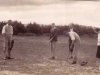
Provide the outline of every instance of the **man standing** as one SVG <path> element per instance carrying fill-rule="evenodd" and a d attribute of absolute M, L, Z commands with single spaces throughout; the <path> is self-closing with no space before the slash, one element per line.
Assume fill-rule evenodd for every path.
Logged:
<path fill-rule="evenodd" d="M 52 23 L 52 27 L 50 31 L 50 36 L 51 48 L 51 52 L 52 56 L 51 59 L 55 59 L 55 48 L 57 40 L 57 35 L 58 33 L 57 28 L 56 28 L 54 23 Z"/>
<path fill-rule="evenodd" d="M 9 59 L 11 59 L 11 44 L 13 31 L 13 27 L 11 25 L 12 21 L 10 20 L 9 19 L 7 24 L 3 26 L 2 33 L 4 41 L 4 50 L 3 48 L 4 54 L 4 60 Z"/>
<path fill-rule="evenodd" d="M 95 65 L 97 63 L 97 59 L 100 59 L 100 29 L 99 29 L 96 31 L 93 27 L 94 32 L 98 35 L 97 38 L 97 49 L 96 56 Z M 100 71 L 100 66 L 99 69 Z"/>
<path fill-rule="evenodd" d="M 70 30 L 69 35 L 71 42 L 70 46 L 70 50 L 72 50 L 73 50 L 73 61 L 72 64 L 76 64 L 77 63 L 77 59 L 78 51 L 80 47 L 80 43 L 81 41 L 79 35 L 75 32 L 73 30 L 73 26 L 71 25 L 69 26 Z M 73 49 L 73 45 L 75 47 L 74 51 Z"/>

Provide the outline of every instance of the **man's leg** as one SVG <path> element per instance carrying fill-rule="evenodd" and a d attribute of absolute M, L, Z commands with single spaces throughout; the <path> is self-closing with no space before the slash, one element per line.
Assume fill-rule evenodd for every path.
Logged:
<path fill-rule="evenodd" d="M 71 56 L 68 58 L 71 59 L 73 58 L 72 53 L 71 51 L 70 54 Z"/>
<path fill-rule="evenodd" d="M 75 46 L 73 53 L 73 60 L 72 64 L 76 64 L 78 60 L 78 54 L 79 48 L 79 44 L 76 43 Z"/>
<path fill-rule="evenodd" d="M 71 50 L 70 47 L 72 43 L 73 42 L 69 42 L 69 53 L 67 58 L 72 59 L 73 57 L 73 55 L 74 45 L 73 45 Z"/>
<path fill-rule="evenodd" d="M 52 57 L 50 58 L 55 59 L 55 48 L 56 42 L 51 42 L 51 55 Z"/>
<path fill-rule="evenodd" d="M 7 55 L 6 56 L 7 47 L 4 47 L 3 50 L 4 55 L 4 59 L 6 59 Z"/>
<path fill-rule="evenodd" d="M 74 52 L 73 55 L 73 60 L 72 64 L 76 64 L 77 62 L 77 52 Z"/>
<path fill-rule="evenodd" d="M 72 59 L 73 57 L 73 55 L 74 45 L 73 48 L 68 51 L 70 51 L 70 55 L 69 59 Z"/>
<path fill-rule="evenodd" d="M 7 58 L 10 58 L 11 56 L 11 51 L 9 47 L 8 50 L 8 54 Z"/>
<path fill-rule="evenodd" d="M 56 43 L 55 41 L 53 47 L 54 45 L 53 55 L 55 59 L 55 51 L 56 47 Z"/>
<path fill-rule="evenodd" d="M 11 56 L 11 39 L 9 39 L 8 44 L 8 56 L 7 56 L 10 60 Z"/>
<path fill-rule="evenodd" d="M 4 47 L 3 47 L 4 59 L 7 59 L 7 52 L 8 46 L 7 48 L 8 40 L 4 38 Z"/>

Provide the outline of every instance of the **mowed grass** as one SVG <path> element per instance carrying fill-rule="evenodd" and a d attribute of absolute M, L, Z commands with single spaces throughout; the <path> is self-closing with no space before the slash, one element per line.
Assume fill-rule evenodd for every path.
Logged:
<path fill-rule="evenodd" d="M 0 69 L 0 75 L 99 75 L 100 73 L 97 69 L 99 67 L 94 68 L 93 63 L 94 65 L 95 59 L 97 57 L 95 57 L 97 49 L 96 50 L 97 45 L 96 47 L 97 40 L 95 36 L 95 38 L 85 37 L 81 37 L 82 43 L 81 42 L 81 47 L 79 51 L 79 60 L 82 61 L 88 61 L 88 64 L 85 66 L 80 66 L 80 64 L 79 63 L 75 65 L 70 64 L 66 59 L 69 51 L 68 48 L 68 38 L 64 36 L 59 36 L 58 41 L 56 47 L 56 58 L 55 60 L 51 60 L 49 59 L 51 55 L 50 48 L 50 44 L 48 40 L 50 38 L 46 36 L 39 36 L 35 37 L 35 36 L 30 37 L 26 37 L 14 36 L 15 40 L 14 47 L 12 51 L 12 57 L 15 59 L 7 60 L 3 60 L 3 42 L 2 36 L 0 36 Z M 98 61 L 97 63 L 99 66 L 100 61 Z"/>

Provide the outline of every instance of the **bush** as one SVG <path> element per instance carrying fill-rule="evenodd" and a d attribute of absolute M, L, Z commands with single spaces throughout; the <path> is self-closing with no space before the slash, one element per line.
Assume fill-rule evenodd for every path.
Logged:
<path fill-rule="evenodd" d="M 17 35 L 19 33 L 26 33 L 26 29 L 24 25 L 25 24 L 23 24 L 20 22 L 15 21 L 12 23 L 14 34 L 15 35 Z"/>
<path fill-rule="evenodd" d="M 51 27 L 51 25 L 41 25 L 34 22 L 35 23 L 29 23 L 25 28 L 25 25 L 20 22 L 16 21 L 12 21 L 13 31 L 14 29 L 14 35 L 16 35 L 23 36 L 21 35 L 25 36 L 29 36 L 40 35 L 44 35 L 49 36 L 50 31 Z M 91 36 L 95 35 L 95 34 L 91 26 L 87 26 L 75 24 L 72 23 L 74 27 L 74 31 L 77 32 L 80 36 L 87 35 L 91 37 Z M 58 35 L 65 35 L 67 31 L 68 33 L 69 30 L 69 26 L 67 25 L 61 26 L 63 25 L 58 25 L 60 26 L 57 26 L 58 31 Z M 6 23 L 7 22 L 2 22 L 4 21 L 0 22 L 0 34 L 1 32 L 3 27 Z M 100 28 L 96 28 L 97 32 Z"/>
<path fill-rule="evenodd" d="M 26 26 L 26 29 L 28 33 L 34 33 L 38 35 L 39 35 L 43 34 L 41 32 L 41 28 L 39 24 L 37 24 L 34 22 L 33 24 L 31 23 Z"/>

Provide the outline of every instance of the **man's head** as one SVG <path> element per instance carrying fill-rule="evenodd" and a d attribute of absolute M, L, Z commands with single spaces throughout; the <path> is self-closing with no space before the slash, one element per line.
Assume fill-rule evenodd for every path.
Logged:
<path fill-rule="evenodd" d="M 52 23 L 52 28 L 54 28 L 55 27 L 55 23 Z"/>
<path fill-rule="evenodd" d="M 8 20 L 8 25 L 11 25 L 12 21 L 10 20 Z"/>
<path fill-rule="evenodd" d="M 69 30 L 73 30 L 73 24 L 71 24 L 73 23 L 69 24 Z"/>

